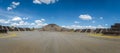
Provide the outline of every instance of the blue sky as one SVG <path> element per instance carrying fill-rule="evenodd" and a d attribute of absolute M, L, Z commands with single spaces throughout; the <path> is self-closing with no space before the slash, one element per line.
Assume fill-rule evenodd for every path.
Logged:
<path fill-rule="evenodd" d="M 120 0 L 0 0 L 0 24 L 3 25 L 15 26 L 24 27 L 41 27 L 48 24 L 53 23 L 54 23 L 67 28 L 90 28 L 105 27 L 109 27 L 115 23 L 119 23 L 120 21 L 120 4 Z"/>

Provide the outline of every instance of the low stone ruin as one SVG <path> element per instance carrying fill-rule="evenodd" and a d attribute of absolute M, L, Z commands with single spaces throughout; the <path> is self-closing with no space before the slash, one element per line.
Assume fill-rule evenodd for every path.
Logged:
<path fill-rule="evenodd" d="M 0 33 L 7 33 L 7 29 L 3 29 L 5 28 L 0 25 Z"/>
<path fill-rule="evenodd" d="M 87 33 L 101 33 L 107 35 L 120 35 L 120 23 L 115 23 L 115 24 L 110 27 L 112 28 L 103 28 L 89 29 L 74 29 L 76 30 L 72 29 L 64 28 L 59 26 L 55 24 L 50 24 L 45 26 L 40 29 L 40 31 L 53 31 L 66 32 L 64 31 L 70 32 L 74 32 Z"/>
<path fill-rule="evenodd" d="M 33 31 L 29 28 L 26 28 L 16 27 L 4 26 L 0 25 L 0 33 L 7 33 L 9 31 Z"/>
<path fill-rule="evenodd" d="M 81 32 L 82 29 L 77 29 L 75 30 L 73 31 L 75 32 Z"/>
<path fill-rule="evenodd" d="M 74 32 L 87 33 L 101 33 L 107 35 L 120 35 L 120 23 L 115 23 L 115 24 L 110 27 L 112 28 L 102 28 L 90 29 L 76 29 Z"/>
<path fill-rule="evenodd" d="M 112 27 L 107 30 L 108 31 L 103 32 L 103 34 L 110 35 L 120 35 L 120 23 L 115 23 L 115 24 L 111 26 Z"/>

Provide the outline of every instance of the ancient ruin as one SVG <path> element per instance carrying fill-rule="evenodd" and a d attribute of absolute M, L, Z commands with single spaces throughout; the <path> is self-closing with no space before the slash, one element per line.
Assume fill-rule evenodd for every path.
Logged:
<path fill-rule="evenodd" d="M 63 28 L 55 24 L 50 24 L 48 25 L 47 25 L 43 27 L 42 28 L 43 31 L 61 31 L 62 29 Z"/>
<path fill-rule="evenodd" d="M 26 28 L 16 27 L 4 26 L 0 25 L 0 33 L 7 33 L 9 31 L 33 31 L 29 28 Z"/>
<path fill-rule="evenodd" d="M 108 31 L 103 32 L 103 34 L 110 35 L 120 35 L 120 23 L 115 23 L 115 24 L 111 26 L 112 27 L 106 30 Z"/>
<path fill-rule="evenodd" d="M 0 33 L 7 33 L 7 31 L 8 30 L 4 29 L 4 27 L 0 25 Z"/>
<path fill-rule="evenodd" d="M 120 35 L 120 23 L 115 23 L 115 24 L 110 27 L 112 28 L 103 28 L 89 29 L 74 29 L 76 30 L 72 29 L 64 28 L 59 26 L 55 24 L 49 24 L 45 26 L 44 26 L 38 30 L 41 31 L 52 31 L 65 32 L 74 32 L 87 33 L 101 33 L 107 35 Z M 28 28 L 15 27 L 5 26 L 0 25 L 0 33 L 7 33 L 7 31 L 32 31 L 32 29 Z"/>

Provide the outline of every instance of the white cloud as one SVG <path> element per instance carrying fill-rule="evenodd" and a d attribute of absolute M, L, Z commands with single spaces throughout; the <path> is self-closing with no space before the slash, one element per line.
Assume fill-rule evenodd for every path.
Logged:
<path fill-rule="evenodd" d="M 15 8 L 20 5 L 20 2 L 15 2 L 13 1 L 10 6 L 7 7 L 8 12 L 9 11 Z"/>
<path fill-rule="evenodd" d="M 35 24 L 36 22 L 37 24 L 45 22 L 45 19 L 41 19 L 39 20 L 35 20 Z"/>
<path fill-rule="evenodd" d="M 39 28 L 43 26 L 47 25 L 47 23 L 45 23 L 45 19 L 33 20 L 35 21 L 31 23 L 26 21 L 30 18 L 26 17 L 22 18 L 18 16 L 16 16 L 12 18 L 11 21 L 11 23 L 12 21 L 11 26 L 24 27 L 29 27 L 27 26 L 32 27 L 34 27 Z"/>
<path fill-rule="evenodd" d="M 34 23 L 29 24 L 33 26 L 36 24 Z"/>
<path fill-rule="evenodd" d="M 92 20 L 92 17 L 91 16 L 87 14 L 82 14 L 84 15 L 80 15 L 79 18 L 83 20 Z"/>
<path fill-rule="evenodd" d="M 0 23 L 5 24 L 7 24 L 11 22 L 8 20 L 0 19 Z"/>
<path fill-rule="evenodd" d="M 20 21 L 19 24 L 20 25 L 30 25 L 30 23 L 24 21 Z"/>
<path fill-rule="evenodd" d="M 42 21 L 40 20 L 35 20 L 36 25 L 37 24 L 42 23 Z"/>
<path fill-rule="evenodd" d="M 41 4 L 41 1 L 39 0 L 33 0 L 33 3 L 37 4 Z"/>
<path fill-rule="evenodd" d="M 7 7 L 8 12 L 9 11 L 13 9 L 12 7 Z"/>
<path fill-rule="evenodd" d="M 21 27 L 25 27 L 32 26 L 29 24 L 32 24 L 24 21 L 18 21 L 20 22 L 15 22 L 11 23 L 11 26 Z"/>
<path fill-rule="evenodd" d="M 49 4 L 57 2 L 59 0 L 33 0 L 33 3 L 38 4 L 43 4 L 41 3 L 48 4 Z"/>
<path fill-rule="evenodd" d="M 12 2 L 12 4 L 16 6 L 20 5 L 20 2 Z"/>
<path fill-rule="evenodd" d="M 72 29 L 90 29 L 103 28 L 108 28 L 101 25 L 95 26 L 90 26 L 92 25 L 87 26 L 75 25 L 71 25 L 69 26 L 63 26 L 61 27 Z"/>
<path fill-rule="evenodd" d="M 14 17 L 13 17 L 10 19 L 0 19 L 0 24 L 3 25 L 9 26 L 22 27 L 32 27 L 30 28 L 34 27 L 39 28 L 46 25 L 48 24 L 44 22 L 47 20 L 43 19 L 35 20 L 33 22 L 29 22 L 27 17 L 21 18 L 23 17 L 16 16 Z"/>
<path fill-rule="evenodd" d="M 20 25 L 17 23 L 11 23 L 11 26 L 15 26 L 15 27 Z"/>
<path fill-rule="evenodd" d="M 11 20 L 14 21 L 21 21 L 23 19 L 20 17 L 16 16 Z"/>
<path fill-rule="evenodd" d="M 29 18 L 28 17 L 24 17 L 23 20 L 28 20 Z"/>
<path fill-rule="evenodd" d="M 45 20 L 46 19 L 42 19 L 40 20 L 44 22 Z"/>
<path fill-rule="evenodd" d="M 40 23 L 38 24 L 37 24 L 33 27 L 39 28 L 43 26 L 48 25 L 47 23 Z"/>
<path fill-rule="evenodd" d="M 39 28 L 43 26 L 47 25 L 47 23 L 42 22 L 38 20 L 34 20 L 36 21 L 31 23 L 24 21 L 15 22 L 11 23 L 11 26 L 22 27 L 30 27 L 33 28 L 31 27 Z"/>
<path fill-rule="evenodd" d="M 39 20 L 35 20 L 35 25 L 36 23 L 35 27 L 38 28 L 42 27 L 43 26 L 47 25 L 48 24 L 43 22 L 45 22 L 45 19 L 41 19 Z"/>

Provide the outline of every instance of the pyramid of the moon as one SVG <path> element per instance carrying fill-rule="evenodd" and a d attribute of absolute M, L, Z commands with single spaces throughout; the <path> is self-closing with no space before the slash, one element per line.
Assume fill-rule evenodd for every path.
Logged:
<path fill-rule="evenodd" d="M 55 24 L 49 24 L 43 27 L 42 28 L 43 31 L 61 31 L 62 29 L 63 28 Z"/>

